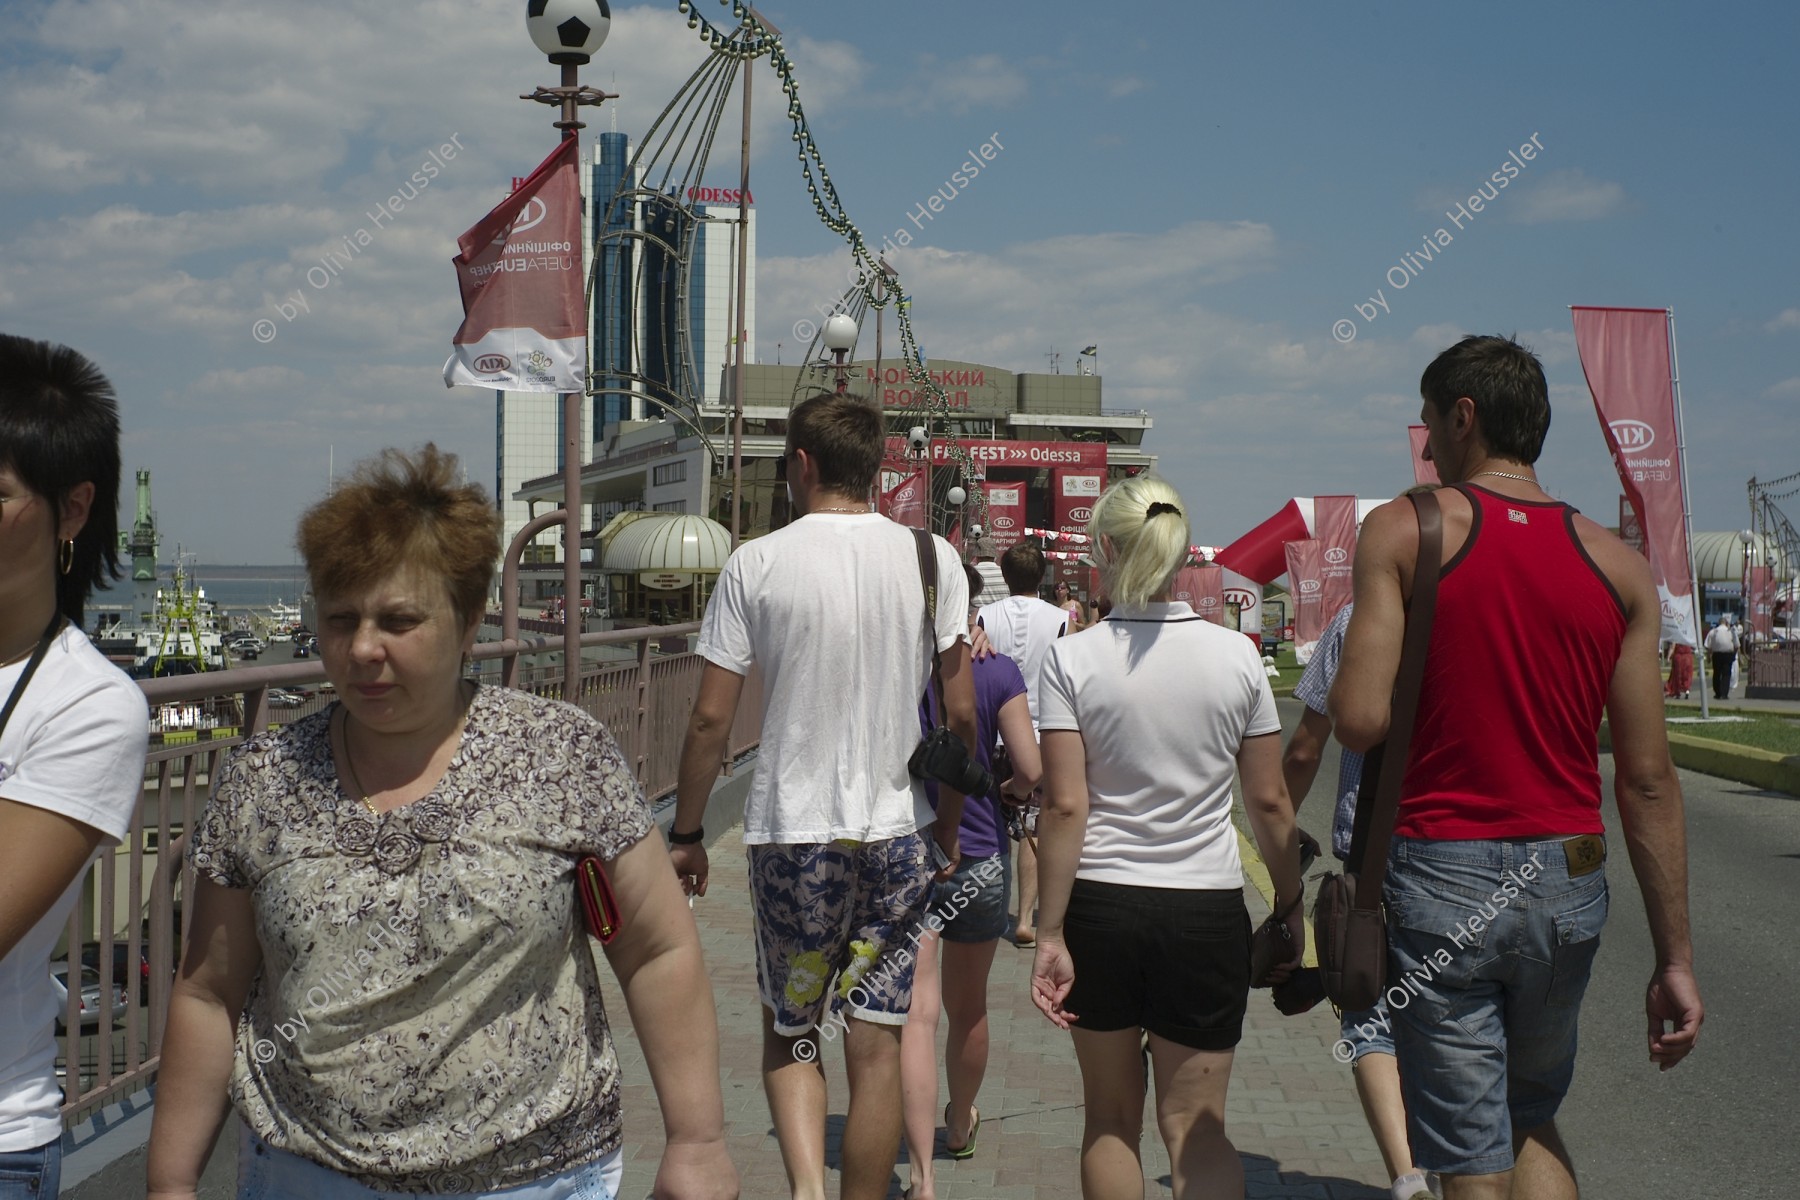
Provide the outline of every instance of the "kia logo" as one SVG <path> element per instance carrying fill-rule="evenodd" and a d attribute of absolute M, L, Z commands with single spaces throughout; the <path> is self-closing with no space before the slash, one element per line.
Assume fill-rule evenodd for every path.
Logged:
<path fill-rule="evenodd" d="M 1212 608 L 1218 606 L 1218 599 L 1212 596 L 1208 596 L 1201 599 L 1199 603 L 1201 608 Z"/>
<path fill-rule="evenodd" d="M 1255 595 L 1248 591 L 1236 589 L 1227 589 L 1223 595 L 1228 603 L 1235 603 L 1241 607 L 1252 607 L 1257 601 Z"/>
<path fill-rule="evenodd" d="M 1015 519 L 1009 516 L 995 516 L 990 522 L 993 528 L 1003 530 L 1010 529 L 1014 527 L 1017 523 Z"/>
<path fill-rule="evenodd" d="M 1647 450 L 1655 444 L 1656 434 L 1654 426 L 1642 421 L 1626 419 L 1610 422 L 1609 426 L 1621 451 L 1638 451 Z"/>
<path fill-rule="evenodd" d="M 1336 565 L 1341 564 L 1347 560 L 1348 554 L 1342 547 L 1332 547 L 1324 552 L 1324 560 L 1329 564 Z"/>
<path fill-rule="evenodd" d="M 1321 586 L 1320 581 L 1312 579 L 1302 580 L 1299 586 L 1300 593 L 1309 595 L 1318 592 Z"/>
<path fill-rule="evenodd" d="M 494 353 L 483 355 L 474 360 L 473 367 L 475 372 L 485 374 L 492 374 L 505 372 L 510 370 L 512 366 L 510 359 L 505 355 Z"/>
<path fill-rule="evenodd" d="M 1085 523 L 1092 519 L 1092 508 L 1083 506 L 1070 510 L 1069 515 L 1070 520 L 1077 522 Z"/>

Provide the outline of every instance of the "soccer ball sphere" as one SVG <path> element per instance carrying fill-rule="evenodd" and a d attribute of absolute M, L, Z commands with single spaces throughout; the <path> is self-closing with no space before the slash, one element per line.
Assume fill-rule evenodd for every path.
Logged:
<path fill-rule="evenodd" d="M 610 10 L 607 0 L 527 0 L 527 29 L 537 47 L 547 55 L 552 63 L 586 65 L 606 40 L 610 26 Z"/>

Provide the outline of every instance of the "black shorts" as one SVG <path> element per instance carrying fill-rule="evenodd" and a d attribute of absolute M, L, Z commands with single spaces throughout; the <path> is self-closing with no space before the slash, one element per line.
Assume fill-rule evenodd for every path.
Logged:
<path fill-rule="evenodd" d="M 1251 927 L 1241 890 L 1200 890 L 1139 887 L 1077 879 L 1073 884 L 1063 930 L 1076 975 L 1064 1007 L 1077 1015 L 1075 1027 L 1100 1032 L 1140 1027 L 1177 1044 L 1204 1051 L 1229 1051 L 1240 1041 L 1249 993 Z"/>

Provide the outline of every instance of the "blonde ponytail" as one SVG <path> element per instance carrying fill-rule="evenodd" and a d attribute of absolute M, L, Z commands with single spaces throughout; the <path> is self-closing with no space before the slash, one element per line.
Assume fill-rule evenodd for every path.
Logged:
<path fill-rule="evenodd" d="M 1191 537 L 1186 507 L 1176 489 L 1160 476 L 1148 473 L 1123 479 L 1107 489 L 1096 504 L 1087 530 L 1094 559 L 1102 574 L 1105 590 L 1115 605 L 1140 609 L 1167 587 L 1186 560 Z"/>

